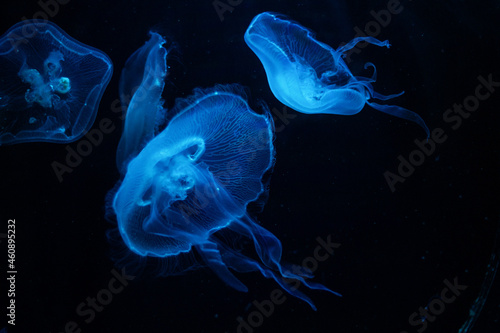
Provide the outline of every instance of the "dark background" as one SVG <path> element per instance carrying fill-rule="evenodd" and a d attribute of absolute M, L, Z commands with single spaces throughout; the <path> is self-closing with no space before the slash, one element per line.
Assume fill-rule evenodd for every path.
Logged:
<path fill-rule="evenodd" d="M 271 181 L 269 201 L 257 219 L 283 242 L 283 260 L 297 264 L 314 252 L 317 237 L 330 237 L 341 245 L 331 258 L 319 264 L 315 280 L 344 295 L 340 298 L 325 292 L 302 290 L 314 300 L 318 311 L 290 295 L 254 332 L 418 332 L 408 319 L 412 313 L 427 305 L 445 289 L 444 279 L 456 279 L 468 288 L 430 323 L 424 332 L 457 332 L 468 318 L 470 307 L 479 295 L 492 253 L 499 220 L 499 88 L 456 131 L 443 121 L 442 113 L 474 92 L 480 75 L 500 81 L 499 1 L 400 2 L 403 8 L 376 37 L 390 40 L 392 48 L 366 47 L 348 64 L 355 75 L 370 76 L 372 71 L 363 71 L 363 64 L 371 60 L 378 68 L 378 79 L 374 86 L 379 93 L 390 94 L 405 90 L 404 96 L 389 102 L 406 107 L 422 115 L 430 129 L 443 128 L 449 138 L 392 193 L 383 176 L 385 171 L 397 172 L 399 154 L 407 158 L 425 134 L 418 126 L 367 107 L 355 116 L 306 115 L 288 111 L 295 116 L 285 127 L 278 117 L 276 140 L 277 162 Z M 278 284 L 256 273 L 236 275 L 250 288 L 247 294 L 230 289 L 209 270 L 194 271 L 182 276 L 134 279 L 88 324 L 75 312 L 78 305 L 108 286 L 114 265 L 109 258 L 109 246 L 105 233 L 111 226 L 105 219 L 105 195 L 119 179 L 115 164 L 115 152 L 121 132 L 121 121 L 110 105 L 118 98 L 119 73 L 128 57 L 148 39 L 148 31 L 153 28 L 178 45 L 176 55 L 168 60 L 170 71 L 164 93 L 167 107 L 173 105 L 175 97 L 188 96 L 194 87 L 210 87 L 219 83 L 239 83 L 250 88 L 252 100 L 263 99 L 271 109 L 282 111 L 283 105 L 272 96 L 261 62 L 245 44 L 242 36 L 253 17 L 264 10 L 283 13 L 317 33 L 317 39 L 335 47 L 354 38 L 356 26 L 362 30 L 373 18 L 369 12 L 385 9 L 389 1 L 319 1 L 243 1 L 220 20 L 211 0 L 187 1 L 69 1 L 50 19 L 77 40 L 106 52 L 114 62 L 114 74 L 103 96 L 94 128 L 102 118 L 111 119 L 116 128 L 60 183 L 50 165 L 54 160 L 63 163 L 67 153 L 66 144 L 34 143 L 0 147 L 1 174 L 0 214 L 4 225 L 9 218 L 16 218 L 17 264 L 17 332 L 64 332 L 66 323 L 74 320 L 83 332 L 236 332 L 238 316 L 246 318 L 256 309 L 252 302 L 266 300 Z M 500 288 L 498 277 L 472 332 L 494 332 L 500 330 Z M 36 1 L 18 1 L 2 4 L 0 13 L 1 31 L 42 10 Z M 78 141 L 68 145 L 75 150 Z M 5 239 L 1 250 L 7 252 Z"/>

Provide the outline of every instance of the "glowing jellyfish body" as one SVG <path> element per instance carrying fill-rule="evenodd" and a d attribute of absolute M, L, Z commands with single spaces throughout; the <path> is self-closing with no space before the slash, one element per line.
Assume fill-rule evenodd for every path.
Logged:
<path fill-rule="evenodd" d="M 57 142 L 70 142 L 76 140 L 88 131 L 95 119 L 101 97 L 111 77 L 113 64 L 106 54 L 92 47 L 82 44 L 69 36 L 53 23 L 32 21 L 27 20 L 19 23 L 10 28 L 0 39 L 0 121 L 0 144 L 11 144 L 34 141 Z"/>
<path fill-rule="evenodd" d="M 143 147 L 153 138 L 156 126 L 163 120 L 164 112 L 161 100 L 167 68 L 166 63 L 167 50 L 162 45 L 166 42 L 159 34 L 151 32 L 149 41 L 135 52 L 127 61 L 125 67 L 122 71 L 120 82 L 120 97 L 123 105 L 127 107 L 123 133 L 117 152 L 117 165 L 123 174 L 128 160 L 136 156 Z"/>
<path fill-rule="evenodd" d="M 284 104 L 302 113 L 320 113 L 350 115 L 360 112 L 366 103 L 375 109 L 389 114 L 415 122 L 421 126 L 429 135 L 429 130 L 420 116 L 413 112 L 398 106 L 390 105 L 383 105 L 368 101 L 372 99 L 387 100 L 401 95 L 403 93 L 386 96 L 374 92 L 372 84 L 376 79 L 376 72 L 369 78 L 353 76 L 342 57 L 345 52 L 352 48 L 358 43 L 364 41 L 379 46 L 391 46 L 387 41 L 380 41 L 372 37 L 358 37 L 336 50 L 327 45 L 316 40 L 314 34 L 307 29 L 281 15 L 266 12 L 256 16 L 248 27 L 244 37 L 247 44 L 259 58 L 265 69 L 270 87 L 276 98 Z"/>
<path fill-rule="evenodd" d="M 264 191 L 262 177 L 274 164 L 273 123 L 269 112 L 258 114 L 251 110 L 240 87 L 233 85 L 204 90 L 197 90 L 193 96 L 175 104 L 174 116 L 165 129 L 148 143 L 137 156 L 128 163 L 125 176 L 114 197 L 112 205 L 117 218 L 119 231 L 123 240 L 130 250 L 141 256 L 164 257 L 174 257 L 195 249 L 206 264 L 229 285 L 240 291 L 247 291 L 246 287 L 228 269 L 240 272 L 259 271 L 268 278 L 272 277 L 287 291 L 313 305 L 309 298 L 284 282 L 283 278 L 299 279 L 304 285 L 314 289 L 328 290 L 325 286 L 303 280 L 311 275 L 303 270 L 299 274 L 293 273 L 281 263 L 281 243 L 275 236 L 252 220 L 246 210 L 249 203 L 258 199 Z M 260 260 L 251 259 L 235 249 L 217 234 L 222 228 L 252 240 Z"/>

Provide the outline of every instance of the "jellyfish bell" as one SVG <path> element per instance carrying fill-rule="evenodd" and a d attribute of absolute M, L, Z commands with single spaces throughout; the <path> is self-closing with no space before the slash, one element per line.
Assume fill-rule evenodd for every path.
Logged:
<path fill-rule="evenodd" d="M 35 20 L 26 20 L 11 27 L 0 39 L 0 70 L 2 77 L 0 84 L 0 144 L 11 144 L 36 141 L 65 143 L 77 140 L 89 130 L 95 119 L 101 97 L 111 77 L 113 65 L 110 59 L 101 51 L 75 40 L 55 24 L 46 21 L 42 23 Z"/>
<path fill-rule="evenodd" d="M 272 121 L 269 115 L 258 115 L 251 110 L 241 96 L 242 89 L 234 85 L 206 90 L 197 90 L 193 96 L 177 104 L 182 106 L 182 110 L 171 110 L 178 114 L 171 120 L 166 129 L 151 140 L 137 156 L 129 163 L 125 177 L 115 197 L 114 206 L 117 213 L 119 225 L 123 221 L 124 231 L 131 226 L 125 223 L 134 206 L 124 202 L 140 202 L 141 209 L 149 209 L 152 214 L 145 223 L 146 228 L 164 236 L 175 234 L 177 242 L 185 238 L 184 230 L 179 238 L 177 233 L 185 226 L 191 233 L 196 226 L 203 226 L 198 232 L 197 239 L 204 239 L 215 229 L 226 226 L 232 218 L 242 216 L 245 212 L 247 203 L 256 199 L 263 189 L 260 178 L 265 171 L 269 169 L 274 161 L 272 143 Z M 261 138 L 256 138 L 254 134 L 262 131 L 267 128 L 267 146 L 262 145 Z M 148 251 L 148 244 L 132 244 L 134 249 Z M 231 171 L 235 168 L 239 170 L 237 174 Z M 194 235 L 188 235 L 189 242 Z M 170 220 L 164 217 L 175 217 Z"/>

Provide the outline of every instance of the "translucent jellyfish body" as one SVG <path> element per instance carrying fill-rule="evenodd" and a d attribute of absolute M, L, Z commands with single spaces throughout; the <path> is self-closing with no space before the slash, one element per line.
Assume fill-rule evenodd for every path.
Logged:
<path fill-rule="evenodd" d="M 11 144 L 34 141 L 57 142 L 70 142 L 76 140 L 88 131 L 95 119 L 101 97 L 112 75 L 112 64 L 110 59 L 101 51 L 76 41 L 53 23 L 32 21 L 27 20 L 19 23 L 10 28 L 0 39 L 0 144 Z"/>
<path fill-rule="evenodd" d="M 150 40 L 130 57 L 121 77 L 120 89 L 123 102 L 132 93 L 126 112 L 124 129 L 117 154 L 117 164 L 123 179 L 110 194 L 108 209 L 116 217 L 117 230 L 108 233 L 113 244 L 119 246 L 124 243 L 129 251 L 125 256 L 116 258 L 118 262 L 135 267 L 137 258 L 156 257 L 161 263 L 161 275 L 179 274 L 205 264 L 230 286 L 243 292 L 248 289 L 231 271 L 243 272 L 258 271 L 268 278 L 272 278 L 291 294 L 306 301 L 314 308 L 312 301 L 286 281 L 291 278 L 310 288 L 331 291 L 323 285 L 305 280 L 313 276 L 306 269 L 281 263 L 282 244 L 275 236 L 257 223 L 247 212 L 248 203 L 258 201 L 260 205 L 266 192 L 262 178 L 271 171 L 274 161 L 273 133 L 274 125 L 269 111 L 266 107 L 259 115 L 249 107 L 243 88 L 237 85 L 218 86 L 208 89 L 196 89 L 191 97 L 176 101 L 175 107 L 169 111 L 171 119 L 163 130 L 159 130 L 166 116 L 161 96 L 167 71 L 165 41 L 160 35 L 152 32 Z M 239 244 L 253 242 L 256 256 L 244 255 Z"/>
<path fill-rule="evenodd" d="M 125 111 L 126 115 L 123 132 L 117 151 L 117 166 L 123 174 L 128 160 L 137 155 L 140 151 L 154 136 L 156 128 L 164 119 L 163 103 L 161 97 L 164 87 L 164 82 L 167 72 L 166 58 L 168 51 L 163 46 L 166 42 L 162 36 L 155 32 L 151 32 L 149 41 L 130 56 L 121 74 L 120 83 L 120 96 L 122 104 L 126 107 Z"/>
<path fill-rule="evenodd" d="M 266 72 L 270 88 L 278 100 L 297 111 L 308 114 L 319 113 L 350 115 L 360 112 L 366 104 L 377 110 L 415 122 L 421 126 L 429 136 L 429 131 L 425 123 L 419 115 L 402 107 L 375 103 L 371 99 L 387 100 L 401 95 L 403 93 L 386 96 L 373 91 L 372 83 L 376 81 L 376 72 L 369 78 L 354 76 L 342 58 L 343 54 L 352 48 L 359 42 L 364 41 L 379 46 L 390 46 L 388 41 L 380 41 L 372 37 L 358 37 L 336 50 L 327 45 L 316 40 L 314 34 L 309 30 L 281 15 L 266 12 L 256 16 L 252 21 L 245 34 L 245 40 L 247 44 L 259 58 L 263 65 Z M 371 66 L 376 70 L 373 64 L 369 63 L 364 67 Z"/>
<path fill-rule="evenodd" d="M 281 263 L 282 244 L 276 237 L 253 220 L 247 213 L 247 204 L 258 199 L 265 190 L 261 179 L 274 163 L 273 125 L 270 113 L 258 114 L 250 109 L 240 88 L 236 86 L 219 86 L 208 90 L 197 90 L 193 97 L 176 104 L 175 116 L 164 130 L 150 141 L 138 155 L 129 162 L 125 177 L 114 197 L 113 206 L 121 236 L 128 248 L 140 256 L 173 257 L 196 250 L 204 263 L 229 285 L 240 291 L 248 290 L 233 274 L 230 269 L 240 272 L 259 271 L 268 278 L 273 278 L 289 293 L 308 302 L 314 307 L 309 298 L 286 283 L 285 279 L 298 279 L 309 288 L 327 290 L 323 285 L 307 281 L 312 276 L 303 269 L 292 273 L 292 267 Z M 222 229 L 227 229 L 235 234 L 253 241 L 259 260 L 253 259 L 232 248 L 218 232 Z"/>

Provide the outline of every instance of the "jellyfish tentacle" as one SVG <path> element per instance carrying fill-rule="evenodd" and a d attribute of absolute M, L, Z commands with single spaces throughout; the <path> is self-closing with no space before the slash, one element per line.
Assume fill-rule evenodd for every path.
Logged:
<path fill-rule="evenodd" d="M 394 94 L 386 95 L 381 94 L 374 91 L 372 91 L 371 94 L 373 99 L 383 100 L 387 100 L 395 98 L 400 96 L 404 94 L 406 92 L 404 91 L 403 91 L 399 93 Z"/>
<path fill-rule="evenodd" d="M 336 52 L 343 54 L 344 54 L 351 49 L 355 47 L 358 43 L 362 42 L 366 42 L 377 46 L 390 48 L 390 44 L 388 40 L 381 41 L 373 37 L 356 37 L 344 45 L 343 45 L 336 49 Z"/>
<path fill-rule="evenodd" d="M 311 299 L 296 288 L 302 284 L 310 289 L 326 291 L 341 297 L 342 295 L 320 284 L 307 280 L 314 277 L 310 271 L 303 267 L 295 265 L 291 265 L 281 262 L 281 254 L 282 250 L 281 243 L 271 232 L 251 221 L 248 216 L 244 216 L 243 218 L 230 224 L 230 229 L 252 239 L 256 250 L 262 262 L 258 262 L 230 249 L 225 247 L 223 259 L 227 265 L 239 272 L 260 271 L 262 275 L 268 278 L 272 278 L 285 290 L 290 294 L 308 303 L 314 311 L 316 308 Z"/>
<path fill-rule="evenodd" d="M 204 261 L 212 270 L 220 278 L 230 286 L 235 289 L 242 292 L 247 292 L 248 288 L 231 273 L 228 268 L 224 262 L 218 249 L 216 244 L 211 242 L 205 242 L 207 243 L 200 244 L 196 246 L 198 252 Z"/>
<path fill-rule="evenodd" d="M 430 136 L 430 131 L 425 122 L 419 115 L 414 112 L 399 106 L 391 105 L 384 105 L 372 102 L 367 101 L 368 105 L 377 110 L 391 115 L 411 121 L 416 123 L 424 129 L 426 133 L 428 139 Z"/>

